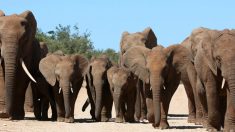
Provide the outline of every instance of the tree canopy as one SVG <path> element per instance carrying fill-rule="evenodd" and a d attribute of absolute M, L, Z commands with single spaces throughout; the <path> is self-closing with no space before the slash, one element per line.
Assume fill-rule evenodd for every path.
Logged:
<path fill-rule="evenodd" d="M 54 30 L 46 32 L 41 31 L 43 30 L 38 29 L 36 34 L 36 38 L 40 41 L 46 42 L 49 50 L 49 52 L 54 52 L 58 50 L 60 50 L 64 52 L 66 54 L 74 54 L 76 53 L 85 55 L 86 57 L 90 59 L 93 56 L 98 56 L 102 54 L 105 54 L 110 57 L 111 60 L 117 63 L 119 54 L 114 50 L 109 48 L 110 49 L 101 50 L 95 49 L 92 42 L 90 38 L 91 36 L 92 35 L 88 32 L 85 32 L 81 34 L 77 25 L 73 25 L 72 29 L 70 25 L 64 26 L 60 24 L 57 26 L 56 26 Z"/>

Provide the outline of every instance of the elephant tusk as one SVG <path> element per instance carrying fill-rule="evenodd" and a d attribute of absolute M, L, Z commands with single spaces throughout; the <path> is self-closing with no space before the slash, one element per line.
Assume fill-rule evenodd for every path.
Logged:
<path fill-rule="evenodd" d="M 73 93 L 73 88 L 71 86 L 71 93 Z"/>
<path fill-rule="evenodd" d="M 223 77 L 222 83 L 222 87 L 221 87 L 223 90 L 225 83 L 225 79 Z"/>
<path fill-rule="evenodd" d="M 22 58 L 21 57 L 20 61 L 23 69 L 30 79 L 35 83 L 38 83 L 36 81 L 30 73 L 27 68 Z"/>
<path fill-rule="evenodd" d="M 59 89 L 59 95 L 61 92 L 61 86 Z"/>

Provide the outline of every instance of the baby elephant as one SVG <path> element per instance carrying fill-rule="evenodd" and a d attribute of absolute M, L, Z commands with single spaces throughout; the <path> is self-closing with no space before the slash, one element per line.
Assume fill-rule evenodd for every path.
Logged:
<path fill-rule="evenodd" d="M 115 106 L 116 116 L 115 122 L 120 123 L 125 121 L 126 122 L 134 122 L 135 105 L 136 97 L 136 85 L 137 79 L 131 72 L 126 69 L 122 68 L 118 68 L 117 66 L 112 66 L 107 72 L 108 79 L 110 86 L 111 93 L 112 93 Z"/>
<path fill-rule="evenodd" d="M 55 98 L 57 115 L 57 121 L 64 121 L 70 123 L 74 122 L 74 107 L 77 96 L 83 82 L 83 78 L 85 74 L 86 69 L 88 65 L 88 60 L 84 57 L 80 55 L 65 55 L 65 56 L 57 54 L 51 54 L 44 58 L 40 61 L 39 68 L 41 72 L 47 81 L 53 88 L 53 93 Z"/>

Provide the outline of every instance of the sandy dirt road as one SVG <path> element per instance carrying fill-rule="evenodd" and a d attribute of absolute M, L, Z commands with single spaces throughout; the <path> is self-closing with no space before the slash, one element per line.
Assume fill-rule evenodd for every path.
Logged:
<path fill-rule="evenodd" d="M 82 88 L 79 94 L 76 102 L 75 115 L 75 123 L 70 124 L 68 123 L 60 122 L 42 121 L 38 121 L 34 119 L 33 113 L 26 113 L 26 117 L 25 120 L 17 121 L 11 121 L 4 119 L 0 119 L 0 131 L 9 132 L 138 132 L 169 131 L 186 131 L 184 132 L 196 131 L 201 132 L 206 130 L 200 126 L 195 125 L 187 122 L 187 115 L 188 111 L 187 106 L 187 99 L 184 88 L 181 84 L 173 97 L 170 107 L 169 113 L 170 113 L 169 119 L 170 129 L 162 130 L 154 129 L 151 124 L 135 123 L 124 123 L 106 122 L 102 123 L 98 122 L 92 122 L 90 119 L 89 108 L 84 112 L 81 111 L 82 104 L 83 104 L 87 97 L 85 88 Z M 114 118 L 115 112 L 113 108 L 113 116 Z"/>

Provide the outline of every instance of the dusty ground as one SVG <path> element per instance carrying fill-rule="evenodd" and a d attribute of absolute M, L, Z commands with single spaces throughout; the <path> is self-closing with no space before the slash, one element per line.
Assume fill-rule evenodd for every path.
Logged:
<path fill-rule="evenodd" d="M 71 124 L 61 122 L 41 121 L 36 121 L 32 113 L 26 113 L 26 119 L 21 121 L 9 121 L 5 119 L 0 119 L 0 131 L 9 132 L 15 131 L 30 132 L 60 132 L 58 131 L 65 132 L 77 131 L 84 132 L 88 132 L 92 131 L 99 132 L 131 132 L 129 131 L 137 132 L 141 132 L 146 131 L 144 132 L 160 131 L 152 128 L 151 124 L 133 123 L 121 123 L 109 122 L 101 123 L 91 122 L 90 118 L 89 109 L 83 112 L 81 110 L 82 105 L 87 98 L 86 91 L 83 87 L 78 96 L 75 111 L 75 116 L 76 122 Z M 164 130 L 162 131 L 206 131 L 200 126 L 196 126 L 192 124 L 187 123 L 187 98 L 183 86 L 180 86 L 176 92 L 170 105 L 170 109 L 169 113 L 170 113 L 169 119 L 170 129 Z M 113 116 L 115 112 L 113 109 Z"/>

